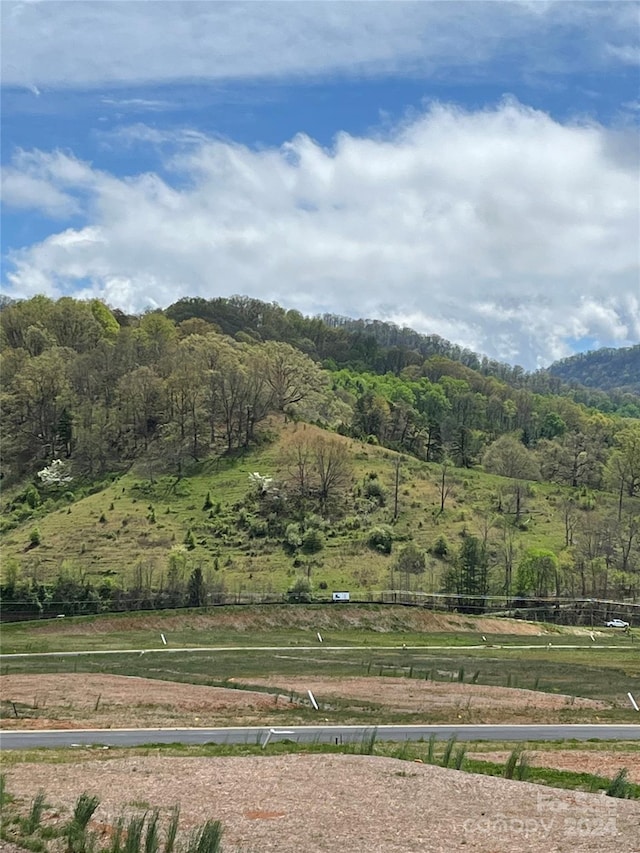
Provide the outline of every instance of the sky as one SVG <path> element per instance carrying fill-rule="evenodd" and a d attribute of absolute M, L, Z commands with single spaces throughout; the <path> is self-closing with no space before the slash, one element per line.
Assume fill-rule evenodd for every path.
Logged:
<path fill-rule="evenodd" d="M 326 312 L 356 318 L 381 319 L 445 338 L 499 360 L 533 369 L 588 348 L 629 346 L 640 341 L 640 4 L 634 1 L 438 0 L 212 2 L 1 0 L 2 293 L 17 299 L 41 294 L 100 299 L 132 314 L 169 305 L 184 296 L 249 296 L 314 315 Z"/>

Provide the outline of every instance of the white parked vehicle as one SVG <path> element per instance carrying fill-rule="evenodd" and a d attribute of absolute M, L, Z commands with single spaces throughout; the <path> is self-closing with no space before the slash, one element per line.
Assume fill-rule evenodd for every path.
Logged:
<path fill-rule="evenodd" d="M 606 627 L 621 628 L 629 628 L 629 623 L 623 620 L 619 619 L 612 619 L 606 623 Z"/>

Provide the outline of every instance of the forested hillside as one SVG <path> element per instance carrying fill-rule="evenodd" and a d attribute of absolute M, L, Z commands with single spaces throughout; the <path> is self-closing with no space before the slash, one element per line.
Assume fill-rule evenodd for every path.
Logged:
<path fill-rule="evenodd" d="M 596 391 L 597 410 L 580 402 L 554 378 L 488 362 L 437 338 L 428 338 L 384 324 L 361 324 L 336 318 L 312 319 L 252 300 L 183 300 L 167 310 L 130 318 L 95 301 L 38 297 L 2 308 L 2 474 L 5 493 L 2 524 L 12 583 L 2 595 L 66 601 L 73 577 L 94 607 L 113 606 L 115 601 L 198 603 L 231 582 L 245 589 L 284 588 L 299 580 L 303 588 L 320 568 L 324 585 L 342 581 L 357 589 L 398 585 L 444 590 L 468 597 L 497 593 L 637 596 L 640 576 L 640 421 L 614 412 L 622 400 Z M 636 394 L 623 396 L 627 415 L 640 401 Z M 41 582 L 57 577 L 57 594 Z"/>
<path fill-rule="evenodd" d="M 548 369 L 550 373 L 567 383 L 576 383 L 587 387 L 608 391 L 615 390 L 640 394 L 640 344 L 632 347 L 615 349 L 605 348 L 576 355 L 552 364 Z"/>

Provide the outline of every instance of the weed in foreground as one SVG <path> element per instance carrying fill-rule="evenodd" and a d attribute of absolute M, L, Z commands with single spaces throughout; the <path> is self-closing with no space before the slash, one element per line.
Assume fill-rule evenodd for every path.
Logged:
<path fill-rule="evenodd" d="M 358 753 L 362 755 L 369 755 L 373 754 L 377 737 L 377 728 L 373 728 L 372 730 L 366 730 L 363 735 L 359 746 Z"/>
<path fill-rule="evenodd" d="M 24 830 L 27 835 L 33 835 L 40 826 L 45 806 L 45 793 L 42 789 L 32 801 L 29 814 L 24 823 Z"/>
<path fill-rule="evenodd" d="M 157 853 L 160 844 L 158 823 L 159 819 L 159 813 L 158 809 L 154 809 L 148 817 L 146 829 L 144 849 L 144 853 Z"/>
<path fill-rule="evenodd" d="M 215 821 L 209 820 L 200 828 L 194 831 L 190 838 L 186 849 L 186 853 L 220 853 L 221 849 L 221 842 L 223 830 L 220 821 Z"/>
<path fill-rule="evenodd" d="M 627 779 L 627 768 L 622 768 L 607 787 L 606 792 L 607 796 L 625 799 L 631 798 L 632 794 L 632 788 Z"/>
<path fill-rule="evenodd" d="M 435 754 L 434 756 L 435 748 L 436 737 L 435 733 L 432 733 L 429 738 L 428 742 L 427 753 L 426 759 L 428 764 L 435 764 Z"/>
<path fill-rule="evenodd" d="M 171 813 L 171 815 L 167 829 L 164 846 L 164 853 L 173 853 L 175 845 L 179 823 L 180 809 L 180 805 L 175 805 Z"/>
<path fill-rule="evenodd" d="M 461 771 L 464 760 L 466 752 L 466 745 L 461 745 L 456 751 L 453 758 L 453 765 L 454 769 Z"/>
<path fill-rule="evenodd" d="M 457 738 L 454 734 L 447 742 L 444 750 L 441 762 L 441 767 L 448 768 L 451 760 L 453 749 L 457 739 Z"/>

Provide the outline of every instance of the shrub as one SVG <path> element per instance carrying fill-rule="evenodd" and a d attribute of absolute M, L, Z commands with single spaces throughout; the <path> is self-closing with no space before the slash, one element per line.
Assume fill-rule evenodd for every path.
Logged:
<path fill-rule="evenodd" d="M 386 491 L 380 482 L 376 479 L 368 479 L 364 486 L 364 496 L 369 499 L 377 502 L 380 507 L 385 506 L 386 502 Z"/>
<path fill-rule="evenodd" d="M 387 526 L 376 526 L 370 531 L 367 542 L 370 548 L 385 554 L 390 554 L 392 549 L 393 537 L 392 531 Z"/>
<path fill-rule="evenodd" d="M 29 538 L 30 543 L 31 547 L 35 547 L 41 545 L 41 536 L 39 528 L 37 526 L 31 530 Z"/>
<path fill-rule="evenodd" d="M 443 558 L 447 556 L 449 552 L 449 547 L 448 543 L 446 539 L 442 534 L 436 540 L 430 550 L 433 555 L 440 558 Z"/>
<path fill-rule="evenodd" d="M 26 490 L 24 495 L 25 501 L 30 508 L 34 509 L 41 504 L 41 500 L 40 494 L 38 490 L 34 485 L 30 485 Z"/>
<path fill-rule="evenodd" d="M 302 537 L 299 524 L 295 523 L 290 523 L 286 528 L 284 538 L 285 547 L 294 552 L 302 543 Z"/>
<path fill-rule="evenodd" d="M 310 581 L 306 578 L 300 576 L 294 583 L 287 592 L 287 598 L 290 603 L 309 603 L 312 599 L 312 586 Z"/>
<path fill-rule="evenodd" d="M 625 799 L 632 797 L 632 789 L 630 784 L 627 779 L 627 768 L 622 768 L 608 786 L 606 792 L 607 796 Z"/>
<path fill-rule="evenodd" d="M 321 551 L 324 547 L 324 538 L 320 530 L 316 529 L 310 529 L 305 532 L 302 538 L 302 550 L 307 554 L 313 554 Z"/>

